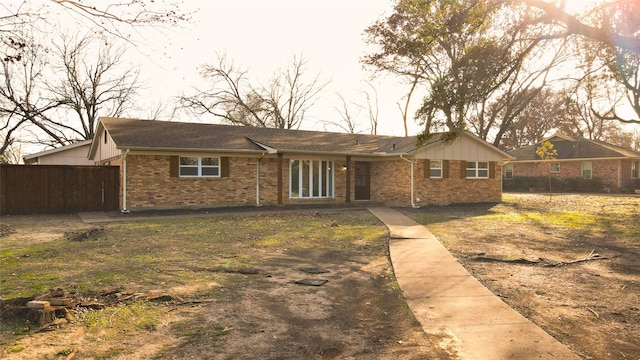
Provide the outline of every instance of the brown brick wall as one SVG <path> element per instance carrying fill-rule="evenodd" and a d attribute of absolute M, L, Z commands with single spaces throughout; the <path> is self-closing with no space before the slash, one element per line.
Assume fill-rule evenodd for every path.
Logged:
<path fill-rule="evenodd" d="M 416 172 L 414 189 L 415 197 L 420 198 L 420 203 L 425 204 L 477 203 L 482 202 L 500 202 L 502 195 L 502 186 L 501 182 L 502 172 L 500 164 L 495 164 L 495 171 L 492 178 L 482 179 L 473 179 L 461 178 L 462 167 L 466 167 L 466 162 L 451 160 L 449 163 L 449 176 L 446 178 L 425 178 L 424 173 L 426 162 L 420 160 L 416 164 Z"/>
<path fill-rule="evenodd" d="M 127 209 L 254 205 L 256 204 L 256 174 L 258 160 L 260 171 L 260 205 L 276 205 L 278 201 L 277 174 L 279 158 L 275 157 L 254 158 L 248 157 L 229 157 L 229 177 L 211 178 L 183 178 L 170 176 L 170 155 L 133 155 L 129 154 L 126 159 L 127 165 Z M 452 161 L 450 167 L 450 179 L 424 179 L 423 174 L 423 161 L 414 161 L 415 197 L 421 200 L 418 204 L 438 204 L 484 202 L 497 202 L 501 200 L 500 168 L 496 166 L 496 175 L 494 179 L 459 179 L 460 163 Z M 371 201 L 400 206 L 411 206 L 410 174 L 410 164 L 404 160 L 371 161 Z M 282 182 L 282 204 L 327 203 L 346 203 L 346 178 L 347 172 L 342 168 L 346 161 L 334 160 L 334 199 L 289 199 L 289 158 L 283 157 L 282 162 L 283 175 Z M 353 160 L 350 165 L 351 177 L 351 201 L 355 195 L 354 164 Z"/>
<path fill-rule="evenodd" d="M 631 178 L 631 174 L 632 160 L 622 160 L 621 165 L 621 173 L 623 174 L 622 179 L 622 189 L 626 191 L 631 191 L 635 189 L 640 189 L 640 180 Z M 637 159 L 633 161 L 638 161 Z"/>
<path fill-rule="evenodd" d="M 449 178 L 432 179 L 424 177 L 424 167 L 426 163 L 418 159 L 414 164 L 414 197 L 421 201 L 414 200 L 416 205 L 440 205 L 456 203 L 500 202 L 502 193 L 501 176 L 501 167 L 497 164 L 494 177 L 490 179 L 472 179 L 460 178 L 461 168 L 461 161 L 449 161 Z M 372 201 L 384 202 L 390 205 L 407 206 L 411 205 L 411 165 L 403 160 L 392 160 L 394 161 L 372 162 L 372 168 L 371 193 Z"/>
<path fill-rule="evenodd" d="M 260 161 L 260 205 L 277 205 L 278 201 L 277 173 L 279 159 L 275 157 L 265 157 L 261 159 L 245 157 L 233 157 L 229 159 L 229 177 L 211 178 L 183 178 L 170 176 L 170 155 L 127 155 L 127 209 L 190 207 L 249 205 L 256 205 L 256 182 L 257 162 Z M 334 177 L 335 187 L 333 199 L 289 199 L 289 165 L 290 159 L 285 157 L 282 161 L 283 176 L 282 181 L 282 204 L 324 203 L 345 203 L 346 172 L 342 170 L 341 161 L 334 161 Z"/>
<path fill-rule="evenodd" d="M 627 189 L 631 187 L 631 160 L 592 160 L 592 178 L 598 178 L 602 183 L 604 187 L 614 191 L 619 191 Z M 513 177 L 540 176 L 549 176 L 549 163 L 513 163 Z M 569 162 L 560 162 L 560 172 L 551 173 L 551 176 L 559 179 L 578 178 L 582 178 L 582 161 L 571 161 Z"/>
<path fill-rule="evenodd" d="M 230 177 L 224 178 L 190 178 L 170 177 L 170 156 L 162 155 L 128 155 L 126 159 L 127 165 L 127 208 L 163 207 L 176 207 L 255 204 L 256 185 L 254 176 L 247 176 L 244 174 L 256 174 L 256 158 L 230 158 Z"/>

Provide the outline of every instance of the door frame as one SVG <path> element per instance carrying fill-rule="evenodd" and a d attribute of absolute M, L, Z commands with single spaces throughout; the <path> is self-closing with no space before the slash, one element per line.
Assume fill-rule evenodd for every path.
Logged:
<path fill-rule="evenodd" d="M 370 200 L 371 190 L 371 162 L 367 161 L 355 161 L 354 172 L 354 200 Z"/>

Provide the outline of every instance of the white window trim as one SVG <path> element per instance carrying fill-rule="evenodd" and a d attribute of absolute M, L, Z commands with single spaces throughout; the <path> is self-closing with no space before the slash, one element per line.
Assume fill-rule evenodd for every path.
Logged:
<path fill-rule="evenodd" d="M 191 178 L 205 177 L 210 178 L 214 178 L 221 177 L 221 161 L 220 157 L 215 157 L 207 156 L 203 157 L 191 156 L 179 156 L 179 162 L 178 171 L 180 177 Z M 197 158 L 199 164 L 195 165 L 181 165 L 181 158 Z M 197 175 L 183 175 L 181 172 L 182 167 L 187 168 L 197 168 Z M 218 168 L 217 175 L 202 175 L 202 168 Z M 218 165 L 202 165 L 202 158 L 213 159 L 217 159 Z"/>
<path fill-rule="evenodd" d="M 549 164 L 549 172 L 552 173 L 559 173 L 561 168 L 560 162 L 553 162 Z M 557 170 L 555 170 L 554 171 L 553 166 L 555 163 L 557 166 Z"/>
<path fill-rule="evenodd" d="M 506 179 L 512 179 L 513 177 L 513 164 L 505 164 L 505 168 L 504 177 Z M 511 171 L 508 171 L 509 167 L 511 168 Z M 510 174 L 510 176 L 507 175 Z"/>
<path fill-rule="evenodd" d="M 432 178 L 439 178 L 437 179 L 443 178 L 443 160 L 430 160 L 429 163 L 429 177 Z M 431 163 L 434 162 L 439 162 L 440 166 L 439 168 L 435 168 L 431 167 Z M 433 170 L 439 170 L 441 175 L 437 176 L 438 175 L 434 176 L 431 172 Z"/>
<path fill-rule="evenodd" d="M 297 159 L 290 159 L 289 164 L 289 199 L 320 199 L 335 198 L 335 169 L 334 160 L 324 159 L 295 158 Z M 323 161 L 327 162 L 326 177 L 331 182 L 330 195 L 322 195 L 322 189 L 326 188 L 327 184 L 324 185 L 322 175 L 318 179 L 318 185 L 319 187 L 318 196 L 314 196 L 314 176 L 318 176 L 318 174 L 314 174 L 313 169 L 314 169 L 313 162 L 318 160 L 320 169 Z M 303 170 L 302 161 L 309 161 L 310 163 L 308 176 L 309 186 L 309 192 L 308 196 L 303 196 L 302 191 L 303 180 L 304 178 L 302 168 Z M 293 175 L 293 162 L 298 160 L 298 196 L 293 196 L 292 182 L 291 179 Z"/>
<path fill-rule="evenodd" d="M 475 171 L 474 172 L 474 176 L 466 176 L 467 179 L 488 179 L 489 177 L 489 166 L 490 166 L 488 161 L 467 161 L 466 169 L 465 173 L 471 170 Z M 479 163 L 486 163 L 488 167 L 484 168 L 479 168 Z M 479 176 L 479 171 L 486 171 L 486 176 Z M 469 167 L 468 163 L 472 163 L 476 165 L 473 167 Z"/>
<path fill-rule="evenodd" d="M 592 179 L 593 177 L 593 166 L 591 161 L 583 161 L 581 164 L 581 174 L 582 178 L 587 179 Z M 585 164 L 589 164 L 589 170 L 588 168 L 589 173 L 589 177 L 585 177 Z"/>

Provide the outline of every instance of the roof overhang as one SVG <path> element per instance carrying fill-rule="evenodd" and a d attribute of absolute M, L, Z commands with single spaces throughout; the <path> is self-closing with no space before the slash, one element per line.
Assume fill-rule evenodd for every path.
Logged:
<path fill-rule="evenodd" d="M 534 163 L 555 162 L 564 162 L 587 161 L 592 161 L 615 160 L 633 160 L 637 159 L 640 160 L 640 158 L 620 157 L 597 157 L 595 158 L 583 158 L 561 159 L 547 159 L 549 160 L 540 159 L 516 160 L 516 159 L 507 161 L 513 163 Z"/>
<path fill-rule="evenodd" d="M 127 150 L 132 151 L 146 151 L 151 152 L 151 151 L 174 152 L 178 153 L 181 152 L 199 152 L 228 153 L 235 153 L 258 154 L 265 154 L 269 152 L 265 150 L 229 149 L 203 148 L 181 148 L 159 147 L 142 147 L 128 146 L 124 145 L 122 146 L 116 146 L 116 149 L 123 151 Z"/>
<path fill-rule="evenodd" d="M 79 141 L 72 144 L 36 153 L 28 154 L 23 157 L 24 161 L 34 159 L 38 157 L 49 155 L 68 150 L 84 146 L 91 144 L 92 140 L 82 140 L 84 141 Z"/>

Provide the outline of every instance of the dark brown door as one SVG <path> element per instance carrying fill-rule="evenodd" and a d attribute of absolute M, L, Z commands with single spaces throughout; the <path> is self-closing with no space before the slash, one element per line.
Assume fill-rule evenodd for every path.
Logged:
<path fill-rule="evenodd" d="M 355 200 L 370 200 L 370 162 L 365 162 L 355 161 Z"/>

